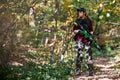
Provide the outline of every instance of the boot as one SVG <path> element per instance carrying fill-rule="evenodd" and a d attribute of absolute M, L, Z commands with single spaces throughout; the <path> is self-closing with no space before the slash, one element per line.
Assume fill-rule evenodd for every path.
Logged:
<path fill-rule="evenodd" d="M 81 74 L 81 73 L 80 69 L 76 69 L 75 74 L 75 76 L 80 76 Z"/>
<path fill-rule="evenodd" d="M 88 66 L 89 76 L 94 76 L 93 68 L 93 64 L 88 64 Z"/>
<path fill-rule="evenodd" d="M 94 76 L 93 71 L 89 71 L 89 76 Z"/>

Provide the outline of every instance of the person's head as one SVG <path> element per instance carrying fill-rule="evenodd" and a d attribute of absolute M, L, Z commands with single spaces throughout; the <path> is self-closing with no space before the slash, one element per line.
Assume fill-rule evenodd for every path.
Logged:
<path fill-rule="evenodd" d="M 79 19 L 80 18 L 88 17 L 87 16 L 86 9 L 84 8 L 80 8 L 78 9 L 77 10 Z"/>

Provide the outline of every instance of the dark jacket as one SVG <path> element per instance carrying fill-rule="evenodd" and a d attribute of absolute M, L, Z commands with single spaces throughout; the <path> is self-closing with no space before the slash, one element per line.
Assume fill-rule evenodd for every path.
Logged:
<path fill-rule="evenodd" d="M 91 20 L 92 19 L 86 18 L 84 19 L 76 19 L 76 21 L 78 21 L 80 25 L 82 25 L 84 28 L 85 29 L 89 31 L 89 32 L 93 32 L 93 29 L 92 24 L 93 24 Z M 90 41 L 83 36 L 85 35 L 80 35 L 78 32 L 74 37 L 75 42 L 76 41 L 85 42 L 85 43 Z M 80 26 L 76 25 L 74 25 L 73 30 L 80 30 Z"/>

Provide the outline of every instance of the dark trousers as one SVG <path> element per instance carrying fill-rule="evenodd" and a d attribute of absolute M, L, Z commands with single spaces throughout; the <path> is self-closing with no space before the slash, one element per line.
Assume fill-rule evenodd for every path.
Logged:
<path fill-rule="evenodd" d="M 90 44 L 90 42 L 85 43 L 77 41 L 74 47 L 76 49 L 74 50 L 78 52 L 77 53 L 76 66 L 76 70 L 82 71 L 81 70 L 81 64 L 83 60 L 84 57 L 82 56 L 85 55 L 85 60 L 87 64 L 88 68 L 88 71 L 91 72 L 93 71 L 93 65 L 92 56 L 92 52 Z M 84 53 L 84 51 L 85 51 L 85 52 Z"/>

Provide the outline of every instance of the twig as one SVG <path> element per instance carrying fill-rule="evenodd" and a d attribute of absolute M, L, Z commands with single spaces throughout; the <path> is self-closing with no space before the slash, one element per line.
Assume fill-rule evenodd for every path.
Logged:
<path fill-rule="evenodd" d="M 113 25 L 120 26 L 120 23 L 111 22 L 107 22 L 104 24 L 109 25 Z"/>

